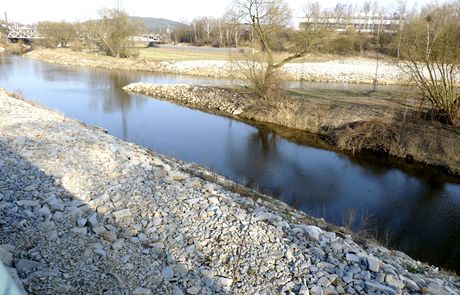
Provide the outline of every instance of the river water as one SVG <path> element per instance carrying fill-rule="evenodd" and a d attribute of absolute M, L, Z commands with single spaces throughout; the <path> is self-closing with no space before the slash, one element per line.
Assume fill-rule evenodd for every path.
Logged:
<path fill-rule="evenodd" d="M 72 118 L 107 129 L 110 134 L 182 160 L 200 164 L 236 181 L 274 196 L 296 208 L 315 216 L 340 225 L 351 216 L 355 216 L 353 227 L 358 231 L 364 223 L 367 231 L 376 230 L 381 239 L 389 235 L 388 246 L 402 251 L 417 259 L 460 272 L 460 184 L 437 171 L 429 168 L 404 166 L 390 161 L 369 156 L 354 157 L 315 147 L 315 138 L 307 135 L 297 136 L 295 141 L 286 139 L 265 127 L 257 127 L 233 120 L 182 107 L 163 101 L 127 93 L 120 89 L 131 82 L 174 83 L 186 83 L 212 85 L 224 85 L 238 82 L 229 80 L 134 72 L 117 71 L 63 66 L 25 59 L 15 56 L 0 56 L 0 87 L 16 92 L 49 108 L 57 110 Z M 309 83 L 308 87 L 356 88 L 369 86 L 320 84 Z"/>

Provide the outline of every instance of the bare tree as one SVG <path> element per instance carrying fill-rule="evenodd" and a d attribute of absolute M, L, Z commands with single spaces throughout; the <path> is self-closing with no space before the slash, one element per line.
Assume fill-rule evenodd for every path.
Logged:
<path fill-rule="evenodd" d="M 401 68 L 409 74 L 418 88 L 420 98 L 429 102 L 435 111 L 449 123 L 453 124 L 458 116 L 460 105 L 460 24 L 460 3 L 447 4 L 439 7 L 429 7 L 417 18 L 406 25 L 401 46 Z"/>
<path fill-rule="evenodd" d="M 318 24 L 321 14 L 321 9 L 319 3 L 316 1 L 312 2 L 308 2 L 305 7 L 304 10 L 304 15 L 307 22 L 310 23 Z"/>
<path fill-rule="evenodd" d="M 141 25 L 131 20 L 126 12 L 115 9 L 104 9 L 99 12 L 101 19 L 97 23 L 96 31 L 93 33 L 98 42 L 100 49 L 110 55 L 116 57 L 124 57 L 129 55 L 128 49 L 133 46 L 131 39 L 131 37 L 135 35 L 141 31 Z"/>
<path fill-rule="evenodd" d="M 72 41 L 76 39 L 77 35 L 75 25 L 64 21 L 58 22 L 45 21 L 43 22 L 39 22 L 37 27 L 40 34 L 46 38 L 45 44 L 50 47 L 59 47 L 57 46 L 66 47 Z"/>
<path fill-rule="evenodd" d="M 279 31 L 286 28 L 291 18 L 291 11 L 286 3 L 282 0 L 235 0 L 233 7 L 238 14 L 243 23 L 248 24 L 253 30 L 259 42 L 263 57 L 263 73 L 261 79 L 257 79 L 259 82 L 250 81 L 258 95 L 266 99 L 270 97 L 275 83 L 276 75 L 280 68 L 287 63 L 295 59 L 305 56 L 311 49 L 325 40 L 325 30 L 317 26 L 307 24 L 303 29 L 295 32 L 292 44 L 289 49 L 290 55 L 278 62 L 275 62 L 272 46 L 274 39 Z"/>
<path fill-rule="evenodd" d="M 334 8 L 332 14 L 335 20 L 336 24 L 336 28 L 339 29 L 339 25 L 342 21 L 346 14 L 346 5 L 341 3 L 338 3 Z"/>
<path fill-rule="evenodd" d="M 239 42 L 242 34 L 242 26 L 244 26 L 245 25 L 241 23 L 241 18 L 242 16 L 240 12 L 232 8 L 226 13 L 227 19 L 226 18 L 227 25 L 229 29 L 229 34 L 232 38 L 232 42 L 236 48 L 239 46 Z"/>
<path fill-rule="evenodd" d="M 403 35 L 404 22 L 407 11 L 407 0 L 398 0 L 397 2 L 397 6 L 398 26 L 398 37 L 397 54 L 398 59 L 400 56 L 401 45 L 402 41 Z"/>

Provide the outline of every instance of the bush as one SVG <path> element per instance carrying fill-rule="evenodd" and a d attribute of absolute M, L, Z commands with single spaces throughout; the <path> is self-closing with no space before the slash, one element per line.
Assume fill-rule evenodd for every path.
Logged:
<path fill-rule="evenodd" d="M 70 42 L 76 39 L 76 29 L 74 25 L 63 21 L 59 22 L 51 22 L 48 21 L 44 22 L 38 22 L 38 30 L 42 36 L 46 37 L 44 45 L 47 47 L 54 48 L 59 46 L 63 47 L 67 47 Z"/>
<path fill-rule="evenodd" d="M 458 119 L 460 108 L 460 26 L 460 3 L 448 4 L 438 7 L 431 7 L 423 12 L 421 16 L 415 19 L 407 25 L 403 33 L 405 37 L 402 41 L 401 48 L 401 55 L 403 59 L 400 65 L 403 70 L 411 76 L 411 81 L 417 86 L 419 99 L 429 102 L 434 111 L 441 117 L 445 116 L 448 124 L 454 124 Z"/>
<path fill-rule="evenodd" d="M 83 51 L 83 44 L 80 40 L 76 40 L 72 42 L 71 43 L 70 47 L 72 51 L 80 52 Z"/>

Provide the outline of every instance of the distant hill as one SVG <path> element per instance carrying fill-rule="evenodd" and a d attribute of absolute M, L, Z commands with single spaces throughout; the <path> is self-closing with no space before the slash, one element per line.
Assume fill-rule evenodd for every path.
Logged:
<path fill-rule="evenodd" d="M 150 32 L 154 32 L 165 31 L 168 27 L 173 31 L 180 27 L 185 26 L 185 24 L 166 19 L 161 18 L 145 17 L 136 17 L 132 16 L 131 18 L 144 24 L 145 28 Z"/>

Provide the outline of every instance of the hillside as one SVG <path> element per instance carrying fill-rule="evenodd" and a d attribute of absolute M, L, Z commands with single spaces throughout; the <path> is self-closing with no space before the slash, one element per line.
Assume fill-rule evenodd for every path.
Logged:
<path fill-rule="evenodd" d="M 169 29 L 174 30 L 178 28 L 178 27 L 185 26 L 185 24 L 184 24 L 170 20 L 161 18 L 145 17 L 137 17 L 133 16 L 132 19 L 135 20 L 139 21 L 144 24 L 147 30 L 152 32 L 156 32 L 165 30 L 169 28 Z"/>

